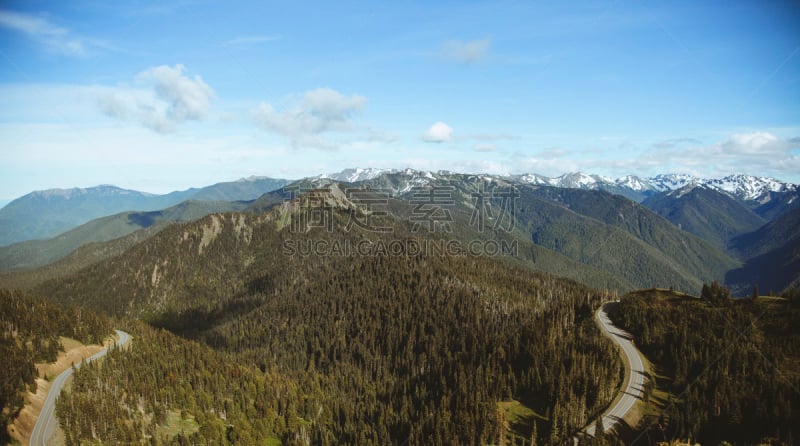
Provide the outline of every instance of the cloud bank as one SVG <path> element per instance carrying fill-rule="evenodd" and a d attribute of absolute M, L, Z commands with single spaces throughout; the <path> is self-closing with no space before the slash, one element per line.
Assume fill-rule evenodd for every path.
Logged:
<path fill-rule="evenodd" d="M 511 170 L 517 173 L 538 173 L 554 176 L 565 172 L 578 171 L 615 176 L 634 174 L 643 176 L 673 172 L 688 173 L 707 178 L 717 178 L 736 173 L 752 174 L 758 176 L 771 176 L 781 179 L 795 181 L 800 170 L 800 137 L 781 138 L 768 131 L 752 131 L 732 134 L 723 140 L 704 143 L 694 138 L 681 138 L 653 144 L 650 148 L 627 148 L 616 151 L 612 148 L 589 150 L 562 148 L 515 152 L 509 160 Z"/>
<path fill-rule="evenodd" d="M 179 124 L 189 120 L 201 120 L 206 117 L 211 107 L 211 101 L 215 96 L 214 90 L 197 75 L 191 78 L 184 75 L 185 66 L 178 64 L 173 67 L 165 65 L 150 68 L 139 73 L 135 78 L 138 88 L 117 87 L 100 95 L 99 104 L 102 112 L 110 117 L 135 121 L 156 132 L 167 133 L 174 131 Z"/>
<path fill-rule="evenodd" d="M 335 148 L 335 144 L 320 137 L 321 134 L 329 132 L 340 132 L 353 130 L 352 117 L 363 109 L 367 101 L 365 97 L 358 95 L 347 96 L 335 90 L 328 88 L 320 88 L 303 93 L 302 97 L 289 100 L 290 104 L 282 110 L 277 110 L 272 104 L 262 101 L 253 113 L 256 123 L 264 130 L 289 138 L 295 147 L 307 146 L 326 149 Z"/>
<path fill-rule="evenodd" d="M 717 175 L 729 174 L 733 172 L 762 172 L 770 175 L 785 176 L 787 172 L 800 172 L 800 142 L 795 138 L 783 139 L 769 132 L 762 131 L 733 134 L 726 140 L 707 145 L 686 147 L 675 151 L 669 151 L 655 157 L 656 161 L 666 162 L 672 164 L 686 166 L 697 171 L 710 171 Z"/>

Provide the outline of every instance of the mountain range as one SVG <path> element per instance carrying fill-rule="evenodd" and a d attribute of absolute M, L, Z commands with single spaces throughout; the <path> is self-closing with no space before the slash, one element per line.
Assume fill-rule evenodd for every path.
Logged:
<path fill-rule="evenodd" d="M 133 352 L 124 352 L 103 364 L 137 383 L 163 376 L 164 384 L 121 384 L 117 376 L 101 387 L 111 389 L 162 389 L 146 407 L 173 401 L 186 406 L 186 418 L 209 428 L 209 418 L 220 428 L 209 436 L 221 438 L 232 431 L 245 444 L 259 442 L 246 436 L 249 431 L 270 439 L 270 442 L 367 444 L 357 432 L 371 432 L 376 444 L 416 435 L 414 443 L 429 444 L 426 414 L 449 410 L 430 430 L 436 436 L 446 431 L 456 417 L 469 420 L 465 435 L 441 443 L 487 444 L 507 433 L 493 428 L 505 407 L 523 407 L 565 422 L 529 415 L 524 428 L 514 428 L 524 438 L 541 439 L 536 429 L 544 429 L 552 444 L 562 444 L 586 423 L 586 413 L 607 405 L 620 379 L 620 366 L 609 340 L 598 335 L 592 321 L 595 308 L 622 292 L 647 287 L 650 293 L 672 296 L 669 301 L 650 299 L 658 314 L 670 314 L 678 301 L 702 306 L 702 313 L 689 306 L 678 318 L 698 319 L 687 330 L 672 327 L 637 337 L 637 344 L 730 322 L 726 317 L 766 304 L 784 313 L 795 305 L 789 298 L 704 302 L 684 295 L 698 294 L 705 284 L 720 279 L 735 287 L 735 296 L 750 295 L 755 284 L 765 291 L 799 283 L 800 210 L 787 210 L 773 219 L 762 217 L 749 204 L 716 186 L 688 182 L 653 194 L 642 202 L 579 181 L 569 188 L 514 178 L 449 172 L 359 172 L 304 178 L 247 201 L 187 201 L 161 211 L 125 212 L 97 219 L 50 240 L 16 243 L 20 259 L 0 249 L 0 258 L 19 262 L 21 257 L 68 250 L 64 246 L 81 245 L 59 261 L 28 270 L 0 273 L 0 287 L 21 286 L 69 308 L 90 309 L 118 317 L 141 342 Z M 216 381 L 251 386 L 250 370 L 270 385 L 298 392 L 253 402 L 249 395 L 271 395 L 266 389 L 226 390 L 217 398 L 203 389 L 219 389 Z M 75 423 L 93 409 L 79 392 L 85 387 L 79 380 L 58 415 Z M 120 404 L 118 419 L 136 411 L 141 400 L 107 392 L 101 400 Z M 213 362 L 209 353 L 180 357 L 186 338 L 226 355 Z M 107 241 L 90 241 L 95 234 L 130 233 Z M 127 424 L 103 438 L 123 438 Z M 250 425 L 241 420 L 246 417 L 273 421 Z M 83 436 L 95 438 L 97 430 L 87 424 Z M 213 373 L 201 367 L 234 364 Z M 644 326 L 659 317 L 635 317 Z M 304 402 L 295 408 L 280 398 Z M 614 304 L 620 307 L 631 299 L 625 295 Z M 152 327 L 160 329 L 161 340 L 153 338 Z M 762 339 L 758 332 L 742 339 Z M 583 396 L 590 389 L 610 389 Z M 178 406 L 167 406 L 177 418 Z M 744 319 L 736 327 L 753 325 Z"/>
<path fill-rule="evenodd" d="M 508 243 L 516 242 L 522 253 L 510 260 L 536 270 L 567 277 L 597 287 L 625 290 L 653 286 L 671 286 L 691 293 L 716 278 L 736 285 L 740 291 L 755 283 L 741 270 L 766 253 L 736 247 L 733 241 L 791 213 L 797 206 L 798 185 L 744 175 L 734 175 L 719 179 L 701 179 L 687 175 L 660 175 L 650 178 L 628 176 L 617 179 L 574 173 L 552 178 L 536 175 L 501 176 L 405 170 L 349 169 L 333 174 L 326 174 L 295 181 L 254 178 L 159 196 L 105 186 L 80 190 L 36 192 L 14 201 L 34 207 L 38 200 L 50 199 L 54 209 L 70 214 L 94 204 L 94 210 L 123 206 L 127 198 L 141 206 L 142 200 L 153 199 L 150 204 L 182 198 L 182 194 L 202 199 L 227 198 L 239 201 L 189 201 L 162 211 L 124 212 L 91 221 L 51 239 L 23 242 L 0 248 L 0 271 L 28 268 L 16 274 L 4 273 L 0 283 L 33 287 L 46 280 L 73 273 L 101 259 L 110 258 L 138 243 L 143 243 L 171 224 L 222 212 L 257 214 L 267 212 L 310 189 L 334 191 L 351 210 L 365 206 L 352 196 L 354 189 L 380 191 L 382 199 L 392 206 L 396 219 L 409 220 L 408 206 L 414 202 L 421 186 L 444 186 L 453 197 L 452 216 L 459 229 L 449 236 L 462 241 L 486 239 L 487 235 L 476 231 L 471 225 L 476 193 L 484 189 L 515 188 L 518 193 L 513 231 L 503 235 Z M 791 255 L 799 250 L 797 240 L 788 237 L 780 247 L 781 256 L 768 257 L 781 265 L 791 265 Z M 797 274 L 791 272 L 760 283 L 779 291 L 792 282 Z M 18 214 L 17 226 L 34 225 L 47 217 L 23 218 Z M 138 231 L 146 229 L 141 235 L 130 237 Z"/>
<path fill-rule="evenodd" d="M 771 201 L 775 195 L 796 193 L 800 190 L 797 184 L 785 182 L 770 178 L 739 174 L 730 175 L 722 178 L 706 179 L 687 174 L 661 174 L 651 177 L 643 177 L 629 175 L 615 179 L 601 175 L 573 172 L 554 177 L 549 177 L 533 173 L 516 175 L 482 175 L 486 177 L 500 178 L 517 183 L 550 186 L 574 189 L 606 190 L 639 201 L 653 194 L 680 189 L 688 185 L 700 185 L 720 191 L 745 202 L 755 202 L 760 205 Z M 317 177 L 352 183 L 373 179 L 382 175 L 393 174 L 403 174 L 419 181 L 423 181 L 442 177 L 451 173 L 446 171 L 430 172 L 407 169 L 351 168 L 337 173 L 323 174 Z"/>
<path fill-rule="evenodd" d="M 200 188 L 195 188 L 158 195 L 106 185 L 87 188 L 53 189 L 33 192 L 12 201 L 0 209 L 0 246 L 27 240 L 49 238 L 74 228 L 93 219 L 127 211 L 150 211 L 163 209 L 189 199 L 201 201 L 242 201 L 253 200 L 266 193 L 291 183 L 291 180 L 262 177 L 250 177 Z M 476 175 L 488 179 L 498 179 L 516 184 L 540 185 L 574 189 L 603 190 L 640 202 L 654 195 L 691 186 L 701 186 L 721 192 L 741 202 L 764 218 L 772 219 L 789 210 L 800 207 L 800 190 L 797 185 L 773 179 L 743 175 L 732 175 L 717 179 L 705 179 L 685 174 L 665 174 L 647 178 L 630 175 L 614 179 L 598 175 L 575 172 L 552 178 L 536 174 L 508 175 Z M 425 185 L 435 180 L 441 180 L 452 173 L 444 171 L 434 172 L 405 169 L 351 168 L 337 173 L 323 174 L 309 179 L 326 179 L 348 183 L 358 183 L 382 177 L 394 178 L 399 187 L 392 189 L 393 193 L 405 192 L 415 185 Z"/>

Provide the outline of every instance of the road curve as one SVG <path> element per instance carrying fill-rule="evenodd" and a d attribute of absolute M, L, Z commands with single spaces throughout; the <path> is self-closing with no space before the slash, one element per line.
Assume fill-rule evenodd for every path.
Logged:
<path fill-rule="evenodd" d="M 619 304 L 616 303 L 606 303 L 599 308 L 595 315 L 596 322 L 606 336 L 611 338 L 620 348 L 623 354 L 627 368 L 625 380 L 627 384 L 620 392 L 613 405 L 602 414 L 604 430 L 608 430 L 625 416 L 630 410 L 638 399 L 642 398 L 646 374 L 644 364 L 640 353 L 633 344 L 631 335 L 613 324 L 607 315 L 607 309 Z M 596 420 L 583 429 L 582 433 L 594 436 Z"/>
<path fill-rule="evenodd" d="M 71 367 L 65 370 L 52 381 L 51 386 L 31 434 L 30 443 L 31 446 L 46 446 L 47 442 L 53 434 L 57 425 L 57 421 L 55 415 L 55 402 L 65 382 L 74 373 Z M 129 334 L 120 330 L 114 330 L 120 338 L 114 343 L 118 346 L 122 346 L 128 343 L 130 339 Z M 103 356 L 108 352 L 107 348 L 99 352 L 84 360 L 84 362 L 90 362 Z M 81 362 L 74 367 L 80 368 Z"/>

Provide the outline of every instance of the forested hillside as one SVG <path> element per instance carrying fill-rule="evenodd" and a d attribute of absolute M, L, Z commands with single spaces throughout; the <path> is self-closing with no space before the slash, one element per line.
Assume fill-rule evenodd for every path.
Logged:
<path fill-rule="evenodd" d="M 653 439 L 693 438 L 703 444 L 719 444 L 722 440 L 741 444 L 754 444 L 766 439 L 772 439 L 771 444 L 794 444 L 800 437 L 800 426 L 797 422 L 800 416 L 800 376 L 797 366 L 800 355 L 800 292 L 792 290 L 780 298 L 761 297 L 757 299 L 731 300 L 728 290 L 715 283 L 704 287 L 701 300 L 665 292 L 649 291 L 633 293 L 622 297 L 618 310 L 611 318 L 634 336 L 636 344 L 655 366 L 659 390 L 668 394 L 658 415 L 644 420 L 638 444 L 646 444 Z"/>
<path fill-rule="evenodd" d="M 37 290 L 61 302 L 91 305 L 113 314 L 136 317 L 227 301 L 269 279 L 279 289 L 289 287 L 298 280 L 308 280 L 307 274 L 319 268 L 335 268 L 335 257 L 312 255 L 284 255 L 285 243 L 335 243 L 354 247 L 364 239 L 370 243 L 412 240 L 439 243 L 454 239 L 465 246 L 471 241 L 502 241 L 510 245 L 516 241 L 518 249 L 500 256 L 500 260 L 561 275 L 565 275 L 606 286 L 620 286 L 621 281 L 609 273 L 587 266 L 541 247 L 532 245 L 524 232 L 487 231 L 482 233 L 469 226 L 471 210 L 462 206 L 453 209 L 453 232 L 414 232 L 407 215 L 412 206 L 406 201 L 389 200 L 387 205 L 391 212 L 384 216 L 373 216 L 374 223 L 392 229 L 390 233 L 373 232 L 355 226 L 346 230 L 354 212 L 363 216 L 364 210 L 345 196 L 345 192 L 335 184 L 319 192 L 331 201 L 330 211 L 326 211 L 331 220 L 331 232 L 324 228 L 309 228 L 308 232 L 292 233 L 291 220 L 303 216 L 296 203 L 282 203 L 265 212 L 215 214 L 188 224 L 170 226 L 146 241 L 131 247 L 122 255 L 92 265 L 76 274 L 42 284 Z"/>
<path fill-rule="evenodd" d="M 148 346 L 112 354 L 105 363 L 79 371 L 74 392 L 59 405 L 69 441 L 138 441 L 208 443 L 263 442 L 331 444 L 481 444 L 528 440 L 561 445 L 611 401 L 621 380 L 621 361 L 609 340 L 599 335 L 592 319 L 593 310 L 613 295 L 531 270 L 574 268 L 573 275 L 592 274 L 591 264 L 612 277 L 691 289 L 699 280 L 724 270 L 726 256 L 639 205 L 604 192 L 532 187 L 521 190 L 512 227 L 505 230 L 490 220 L 486 232 L 472 227 L 472 194 L 481 180 L 450 189 L 453 199 L 451 231 L 414 231 L 414 197 L 384 199 L 386 214 L 361 205 L 380 196 L 371 190 L 359 198 L 334 182 L 287 202 L 282 191 L 259 199 L 260 212 L 213 214 L 191 223 L 170 225 L 146 240 L 74 274 L 41 284 L 36 291 L 66 305 L 87 306 L 121 317 L 146 320 L 147 324 L 129 324 L 133 335 L 142 337 Z M 694 339 L 702 327 L 719 327 L 725 340 L 735 335 L 720 324 L 729 317 L 751 327 L 745 313 L 723 313 L 743 307 L 715 301 L 707 316 L 703 304 L 682 320 L 682 313 L 645 314 L 623 299 L 624 323 L 660 365 L 666 349 L 691 363 L 663 362 L 674 380 L 669 390 L 678 393 L 723 344 Z M 708 435 L 708 406 L 676 398 L 681 411 L 667 414 L 670 435 Z M 471 240 L 516 246 L 510 253 L 429 252 L 411 249 L 444 242 L 465 246 Z M 776 387 L 742 394 L 733 383 L 722 391 L 740 406 L 765 399 Z M 520 405 L 528 415 L 510 426 L 500 403 Z M 353 223 L 366 218 L 373 230 Z M 500 220 L 501 208 L 494 206 L 491 216 Z M 726 369 L 734 383 L 742 377 Z M 309 215 L 322 218 L 309 226 Z M 249 377 L 240 383 L 229 376 Z M 741 429 L 735 422 L 724 429 Z"/>
<path fill-rule="evenodd" d="M 62 406 L 70 439 L 161 438 L 157 425 L 171 414 L 184 412 L 184 423 L 198 423 L 193 443 L 220 436 L 219 425 L 234 424 L 224 435 L 279 439 L 285 443 L 359 444 L 460 444 L 491 443 L 520 433 L 504 430 L 497 402 L 514 400 L 536 412 L 538 439 L 562 443 L 611 400 L 620 381 L 621 363 L 609 340 L 599 336 L 592 320 L 593 309 L 609 296 L 578 284 L 513 266 L 517 258 L 384 251 L 363 255 L 286 253 L 286 242 L 324 241 L 328 247 L 367 242 L 373 247 L 393 240 L 423 244 L 432 237 L 414 233 L 390 216 L 372 222 L 395 226 L 391 235 L 344 228 L 356 207 L 336 190 L 316 191 L 316 196 L 332 206 L 333 231 L 315 227 L 303 232 L 290 231 L 294 220 L 312 202 L 313 194 L 261 214 L 217 214 L 191 224 L 170 226 L 148 241 L 66 280 L 53 282 L 38 289 L 63 302 L 97 307 L 118 315 L 145 317 L 150 323 L 212 348 L 185 345 L 175 337 L 171 342 L 141 326 L 130 327 L 147 347 L 113 355 L 102 366 L 78 372 L 78 380 L 87 379 Z M 219 385 L 219 390 L 206 383 L 229 379 L 232 373 L 255 374 L 255 392 L 236 380 Z M 80 416 L 104 410 L 102 425 Z M 112 393 L 135 388 L 138 401 Z M 230 372 L 230 364 L 236 364 L 247 371 Z M 521 430 L 529 437 L 534 420 Z M 216 357 L 232 363 L 218 367 Z"/>
<path fill-rule="evenodd" d="M 198 353 L 173 350 L 174 341 L 148 338 L 150 331 L 142 330 L 148 348 L 122 355 L 111 355 L 126 365 L 101 367 L 101 393 L 94 385 L 79 388 L 61 410 L 84 413 L 82 408 L 111 406 L 103 420 L 140 420 L 122 427 L 95 428 L 99 439 L 121 434 L 142 438 L 152 434 L 152 416 L 183 409 L 200 424 L 197 436 L 202 436 L 204 422 L 219 425 L 214 416 L 239 411 L 248 417 L 239 428 L 255 438 L 277 437 L 290 445 L 309 438 L 315 444 L 380 444 L 409 442 L 415 444 L 491 443 L 504 434 L 499 427 L 497 401 L 515 398 L 541 413 L 537 431 L 543 440 L 563 441 L 612 399 L 620 378 L 620 361 L 609 341 L 597 335 L 591 311 L 605 297 L 577 284 L 509 268 L 490 259 L 392 256 L 372 258 L 340 258 L 335 268 L 316 270 L 314 276 L 299 276 L 293 290 L 277 293 L 269 278 L 232 302 L 171 314 L 159 322 L 167 328 L 200 341 L 257 370 L 244 372 L 290 380 L 303 391 L 291 399 L 269 387 L 253 392 L 227 389 L 235 409 L 214 398 L 209 385 L 193 385 L 194 392 L 177 391 L 168 382 L 201 379 L 207 372 L 228 378 L 230 371 L 213 372 L 218 352 L 205 358 L 184 358 Z M 125 417 L 135 401 L 109 397 L 119 379 L 145 396 L 144 411 Z M 82 427 L 77 415 L 66 424 L 79 438 L 90 438 L 90 427 Z M 89 384 L 97 382 L 92 368 L 77 374 Z M 220 387 L 240 385 L 236 379 Z"/>
<path fill-rule="evenodd" d="M 59 352 L 63 350 L 59 337 L 63 336 L 73 338 L 85 343 L 99 343 L 113 331 L 108 319 L 99 316 L 90 310 L 77 308 L 66 309 L 45 300 L 31 297 L 19 292 L 0 290 L 0 356 L 2 364 L 0 368 L 0 443 L 4 444 L 10 440 L 6 427 L 15 417 L 24 404 L 24 392 L 28 389 L 35 389 L 35 381 L 37 374 L 35 363 L 55 361 Z"/>

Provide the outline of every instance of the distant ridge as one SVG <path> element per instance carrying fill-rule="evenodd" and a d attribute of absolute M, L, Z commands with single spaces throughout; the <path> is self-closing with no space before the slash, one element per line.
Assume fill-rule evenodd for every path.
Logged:
<path fill-rule="evenodd" d="M 106 185 L 84 188 L 54 189 L 33 192 L 12 201 L 0 209 L 0 246 L 27 240 L 49 238 L 94 219 L 127 211 L 149 211 L 163 209 L 189 199 L 205 201 L 231 201 L 254 200 L 262 195 L 287 185 L 291 180 L 252 176 L 235 181 L 219 183 L 201 188 L 195 188 L 158 195 Z M 691 184 L 698 184 L 720 191 L 740 201 L 763 218 L 771 220 L 800 205 L 800 189 L 798 185 L 771 178 L 737 174 L 721 178 L 705 179 L 686 174 L 662 174 L 651 177 L 628 175 L 615 179 L 600 175 L 571 172 L 555 177 L 550 177 L 533 173 L 510 175 L 479 174 L 475 176 L 515 183 L 576 189 L 603 190 L 640 202 L 658 193 L 679 189 Z M 406 188 L 424 184 L 452 173 L 445 171 L 424 171 L 412 169 L 350 168 L 338 172 L 309 177 L 304 181 L 329 180 L 354 183 L 385 178 L 391 184 L 404 184 Z"/>
<path fill-rule="evenodd" d="M 95 219 L 127 211 L 154 211 L 164 209 L 190 199 L 201 201 L 243 201 L 255 199 L 265 193 L 285 186 L 290 180 L 262 177 L 250 177 L 236 181 L 219 183 L 201 188 L 193 188 L 161 195 L 125 189 L 111 185 L 102 185 L 86 188 L 52 189 L 32 192 L 9 203 L 0 210 L 0 247 L 21 241 L 50 238 Z"/>
<path fill-rule="evenodd" d="M 141 229 L 163 227 L 169 223 L 181 221 L 192 221 L 212 213 L 242 210 L 248 205 L 244 202 L 188 200 L 162 210 L 141 212 L 129 211 L 100 218 L 90 221 L 50 239 L 40 240 L 31 240 L 0 247 L 0 272 L 15 269 L 36 267 L 48 264 L 65 257 L 76 249 L 89 243 L 103 242 L 119 238 Z"/>

